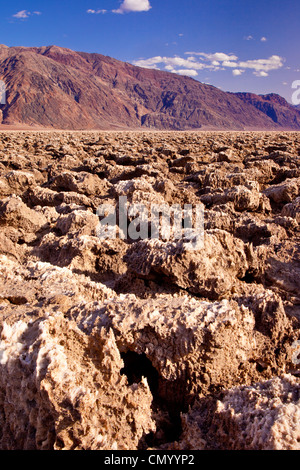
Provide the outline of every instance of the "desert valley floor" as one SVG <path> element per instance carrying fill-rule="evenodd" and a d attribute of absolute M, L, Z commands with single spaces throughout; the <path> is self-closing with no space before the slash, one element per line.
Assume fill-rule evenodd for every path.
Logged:
<path fill-rule="evenodd" d="M 0 449 L 61 450 L 147 450 L 154 449 L 195 450 L 300 449 L 300 330 L 300 134 L 296 132 L 20 132 L 0 132 Z M 136 240 L 99 238 L 97 209 L 102 204 L 117 205 L 120 196 L 126 197 L 130 204 L 201 205 L 204 209 L 204 241 L 201 250 L 186 250 L 181 240 L 149 239 Z"/>

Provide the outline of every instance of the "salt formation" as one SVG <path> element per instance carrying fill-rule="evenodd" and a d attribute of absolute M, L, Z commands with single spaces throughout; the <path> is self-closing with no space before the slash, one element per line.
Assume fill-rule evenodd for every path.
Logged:
<path fill-rule="evenodd" d="M 262 450 L 299 449 L 299 365 L 297 344 L 299 340 L 300 298 L 299 218 L 300 142 L 298 133 L 178 133 L 19 132 L 0 135 L 0 449 L 26 449 L 130 450 L 147 449 L 257 449 Z M 142 204 L 148 209 L 153 204 L 199 205 L 204 208 L 204 235 L 202 249 L 191 251 L 179 240 L 161 238 L 136 240 L 120 237 L 100 239 L 98 210 L 102 203 L 118 207 L 119 198 L 127 196 L 129 204 Z"/>

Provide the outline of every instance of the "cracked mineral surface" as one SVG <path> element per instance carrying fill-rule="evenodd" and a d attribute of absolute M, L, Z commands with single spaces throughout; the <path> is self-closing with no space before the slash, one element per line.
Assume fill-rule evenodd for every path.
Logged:
<path fill-rule="evenodd" d="M 300 450 L 300 288 L 300 134 L 295 132 L 7 132 L 0 134 L 0 450 L 56 450 Z M 131 239 L 119 228 L 118 236 L 103 239 L 99 234 L 99 206 L 112 204 L 118 213 L 120 197 L 126 197 L 130 204 L 142 204 L 148 209 L 153 205 L 198 205 L 204 212 L 203 242 L 199 249 L 189 250 L 181 240 L 166 237 Z M 134 215 L 128 214 L 127 224 L 133 223 Z"/>

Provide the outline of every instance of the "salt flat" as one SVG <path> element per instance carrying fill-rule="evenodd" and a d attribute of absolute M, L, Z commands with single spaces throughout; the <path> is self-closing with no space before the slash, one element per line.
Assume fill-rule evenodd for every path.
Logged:
<path fill-rule="evenodd" d="M 85 132 L 17 130 L 0 134 L 0 449 L 101 449 L 105 450 L 170 449 L 299 449 L 299 382 L 300 258 L 299 253 L 300 189 L 300 132 Z M 204 215 L 203 243 L 199 250 L 188 250 L 180 239 L 143 237 L 135 240 L 118 236 L 104 240 L 99 237 L 99 206 L 107 204 L 119 210 L 119 196 L 126 197 L 129 204 L 139 204 L 150 210 L 153 204 L 202 207 Z M 134 221 L 134 216 L 128 213 L 128 225 Z"/>

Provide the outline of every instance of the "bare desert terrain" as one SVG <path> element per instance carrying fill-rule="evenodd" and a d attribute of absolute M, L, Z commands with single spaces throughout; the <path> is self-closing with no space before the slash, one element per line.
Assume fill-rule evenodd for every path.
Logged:
<path fill-rule="evenodd" d="M 0 133 L 0 449 L 61 450 L 147 450 L 151 449 L 184 450 L 300 450 L 300 334 L 299 330 L 300 312 L 300 132 L 32 132 L 20 131 Z M 180 240 L 150 239 L 99 239 L 97 209 L 102 204 L 117 205 L 120 196 L 127 197 L 129 203 L 154 204 L 202 205 L 204 210 L 204 241 L 201 250 L 187 251 Z"/>

